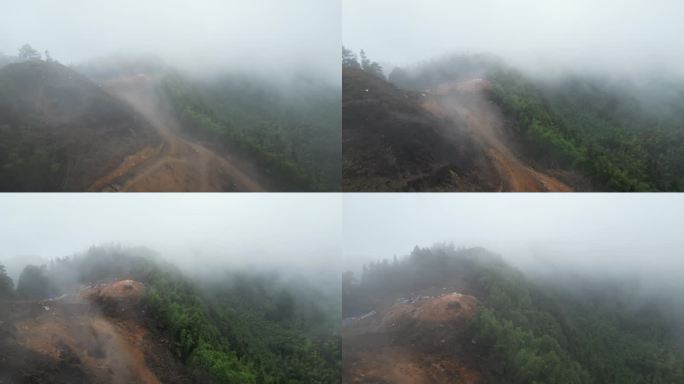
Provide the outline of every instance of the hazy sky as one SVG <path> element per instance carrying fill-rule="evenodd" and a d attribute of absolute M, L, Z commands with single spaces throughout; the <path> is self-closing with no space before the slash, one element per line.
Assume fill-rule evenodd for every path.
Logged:
<path fill-rule="evenodd" d="M 312 0 L 121 0 L 28 0 L 14 1 L 2 1 L 0 16 L 0 52 L 13 55 L 22 44 L 29 43 L 42 52 L 48 48 L 52 57 L 65 63 L 71 63 L 113 53 L 126 54 L 155 54 L 172 63 L 186 68 L 214 70 L 218 67 L 291 71 L 294 66 L 306 65 L 310 70 L 323 72 L 326 76 L 339 77 L 341 13 L 339 0 L 328 1 Z"/>
<path fill-rule="evenodd" d="M 344 208 L 343 243 L 344 265 L 347 269 L 358 270 L 361 264 L 376 260 L 409 254 L 415 245 L 428 246 L 441 242 L 452 242 L 458 246 L 484 246 L 524 268 L 536 268 L 551 265 L 604 270 L 608 267 L 617 272 L 633 271 L 662 272 L 680 277 L 684 275 L 684 237 L 682 233 L 682 218 L 684 214 L 684 194 L 501 194 L 435 194 L 423 193 L 419 194 L 346 194 L 343 198 Z"/>
<path fill-rule="evenodd" d="M 0 264 L 19 255 L 39 256 L 45 259 L 66 256 L 83 251 L 92 245 L 116 243 L 127 246 L 148 246 L 185 268 L 193 268 L 198 261 L 215 265 L 238 267 L 246 266 L 299 268 L 304 271 L 339 269 L 341 226 L 341 196 L 336 194 L 149 194 L 3 194 L 0 199 Z"/>
<path fill-rule="evenodd" d="M 684 24 L 680 21 L 684 13 L 684 2 L 677 0 L 485 0 L 474 1 L 453 0 L 343 0 L 343 43 L 354 50 L 365 49 L 372 59 L 401 65 L 429 59 L 448 53 L 494 53 L 532 69 L 554 67 L 623 70 L 661 69 L 684 72 L 684 52 L 681 39 L 684 34 Z"/>

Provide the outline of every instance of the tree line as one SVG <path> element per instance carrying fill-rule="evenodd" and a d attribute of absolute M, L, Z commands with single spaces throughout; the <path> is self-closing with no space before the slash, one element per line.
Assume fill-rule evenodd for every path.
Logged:
<path fill-rule="evenodd" d="M 362 70 L 380 78 L 385 79 L 385 77 L 382 66 L 377 62 L 370 60 L 364 50 L 362 48 L 358 55 L 352 51 L 342 46 L 342 64 L 343 68 L 355 69 Z"/>

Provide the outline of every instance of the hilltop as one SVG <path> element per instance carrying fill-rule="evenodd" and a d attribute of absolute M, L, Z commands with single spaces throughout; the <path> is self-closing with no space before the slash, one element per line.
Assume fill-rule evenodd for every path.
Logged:
<path fill-rule="evenodd" d="M 219 72 L 201 76 L 185 73 L 150 57 L 93 60 L 67 67 L 51 59 L 44 61 L 37 57 L 21 61 L 16 58 L 0 69 L 0 191 L 213 191 L 331 191 L 340 189 L 340 128 L 339 87 L 303 73 L 291 79 L 282 79 L 278 73 L 259 76 L 248 73 Z"/>

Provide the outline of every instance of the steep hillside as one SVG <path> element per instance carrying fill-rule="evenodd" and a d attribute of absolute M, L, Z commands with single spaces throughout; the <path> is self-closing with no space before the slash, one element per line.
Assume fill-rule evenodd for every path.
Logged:
<path fill-rule="evenodd" d="M 9 64 L 0 69 L 0 191 L 84 191 L 98 178 L 120 165 L 126 157 L 144 149 L 158 146 L 162 140 L 150 124 L 130 106 L 107 93 L 97 84 L 57 62 L 29 61 Z"/>
<path fill-rule="evenodd" d="M 495 85 L 492 89 L 491 97 L 515 123 L 512 129 L 525 146 L 528 154 L 541 162 L 560 165 L 583 173 L 590 181 L 592 189 L 604 191 L 681 191 L 684 184 L 684 115 L 680 107 L 684 99 L 684 83 L 654 78 L 646 78 L 635 81 L 627 78 L 610 79 L 598 76 L 570 75 L 551 81 L 539 81 L 511 69 L 492 72 L 490 77 Z"/>
<path fill-rule="evenodd" d="M 174 73 L 165 77 L 161 89 L 164 96 L 173 107 L 173 113 L 181 123 L 186 138 L 210 144 L 212 149 L 223 156 L 238 156 L 248 160 L 273 182 L 272 190 L 291 191 L 339 191 L 341 178 L 340 155 L 340 93 L 338 87 L 302 75 L 286 81 L 277 77 L 259 77 L 228 73 L 208 79 L 198 79 Z"/>
<path fill-rule="evenodd" d="M 421 105 L 426 95 L 401 90 L 378 77 L 361 69 L 343 68 L 343 189 L 349 191 L 419 191 L 423 190 L 478 191 L 495 190 L 500 183 L 499 177 L 480 144 L 467 134 L 465 122 L 451 122 L 427 112 Z"/>
<path fill-rule="evenodd" d="M 143 74 L 119 76 L 103 81 L 104 87 L 109 93 L 126 102 L 150 123 L 162 138 L 162 145 L 156 149 L 147 148 L 129 157 L 118 167 L 100 178 L 90 186 L 89 190 L 99 190 L 175 192 L 191 192 L 262 191 L 273 188 L 267 179 L 244 157 L 226 154 L 220 154 L 210 148 L 210 144 L 184 137 L 182 124 L 176 118 L 174 109 L 167 101 L 160 89 L 160 76 L 147 76 Z"/>
<path fill-rule="evenodd" d="M 684 379 L 684 320 L 666 291 L 651 295 L 638 295 L 638 284 L 629 280 L 603 281 L 559 273 L 546 279 L 533 279 L 506 264 L 501 258 L 482 249 L 455 249 L 449 245 L 430 248 L 416 248 L 405 258 L 391 262 L 386 260 L 366 266 L 359 280 L 347 272 L 343 281 L 343 376 L 349 383 L 533 383 L 676 383 Z"/>
<path fill-rule="evenodd" d="M 553 75 L 520 72 L 498 59 L 481 55 L 454 55 L 412 67 L 395 69 L 389 77 L 391 82 L 402 88 L 430 93 L 436 101 L 430 110 L 450 117 L 457 122 L 469 117 L 474 134 L 484 141 L 490 155 L 505 180 L 515 175 L 540 175 L 544 185 L 561 183 L 574 190 L 621 191 L 680 191 L 684 175 L 684 115 L 679 107 L 684 99 L 684 84 L 678 78 L 652 74 L 637 78 L 566 73 Z M 480 78 L 488 85 L 479 91 L 480 102 L 466 104 L 457 84 L 467 84 Z M 496 133 L 495 140 L 481 134 L 477 121 L 485 121 L 490 132 Z M 516 168 L 527 168 L 528 172 L 517 172 Z M 552 187 L 540 190 L 558 190 Z"/>
<path fill-rule="evenodd" d="M 453 122 L 466 121 L 469 135 L 485 148 L 487 156 L 494 166 L 501 181 L 496 191 L 533 192 L 566 192 L 574 190 L 560 178 L 569 179 L 568 174 L 557 168 L 541 167 L 523 156 L 514 138 L 510 137 L 508 130 L 509 125 L 499 107 L 489 100 L 488 93 L 491 87 L 491 82 L 481 78 L 474 78 L 452 83 L 444 83 L 427 91 L 423 107 L 429 112 Z"/>
<path fill-rule="evenodd" d="M 238 74 L 217 74 L 201 79 L 176 71 L 151 58 L 126 60 L 98 60 L 67 68 L 58 63 L 35 60 L 6 65 L 0 71 L 0 190 L 33 191 L 286 191 L 338 191 L 340 184 L 340 128 L 339 87 L 303 76 L 288 81 L 278 78 L 259 78 Z"/>
<path fill-rule="evenodd" d="M 0 379 L 15 383 L 228 383 L 339 383 L 341 361 L 338 335 L 339 313 L 333 309 L 338 301 L 328 301 L 328 293 L 299 281 L 289 281 L 274 275 L 263 276 L 251 273 L 221 273 L 212 278 L 191 279 L 147 250 L 115 247 L 97 247 L 72 257 L 54 260 L 49 267 L 26 267 L 14 291 L 0 284 L 0 350 L 4 351 L 0 364 Z M 4 282 L 4 274 L 0 266 L 0 283 Z"/>

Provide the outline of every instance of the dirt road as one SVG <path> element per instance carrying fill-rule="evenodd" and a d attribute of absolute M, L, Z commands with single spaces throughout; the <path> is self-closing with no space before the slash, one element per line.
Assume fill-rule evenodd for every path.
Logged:
<path fill-rule="evenodd" d="M 498 191 L 528 192 L 539 192 L 543 191 L 558 192 L 569 192 L 573 189 L 559 180 L 527 164 L 518 156 L 513 151 L 505 138 L 503 117 L 498 107 L 488 100 L 485 93 L 488 83 L 480 78 L 463 82 L 443 85 L 427 93 L 423 105 L 425 109 L 438 116 L 455 121 L 465 122 L 469 131 L 484 147 L 488 156 L 498 171 L 501 180 Z"/>
<path fill-rule="evenodd" d="M 227 155 L 219 155 L 200 143 L 194 142 L 182 137 L 180 125 L 171 112 L 156 93 L 155 80 L 142 76 L 118 79 L 107 84 L 106 89 L 114 95 L 128 102 L 138 112 L 157 130 L 162 139 L 162 144 L 157 148 L 148 147 L 126 158 L 120 166 L 91 185 L 89 191 L 164 191 L 182 192 L 259 191 L 265 190 L 254 168 L 245 161 L 238 161 Z"/>

